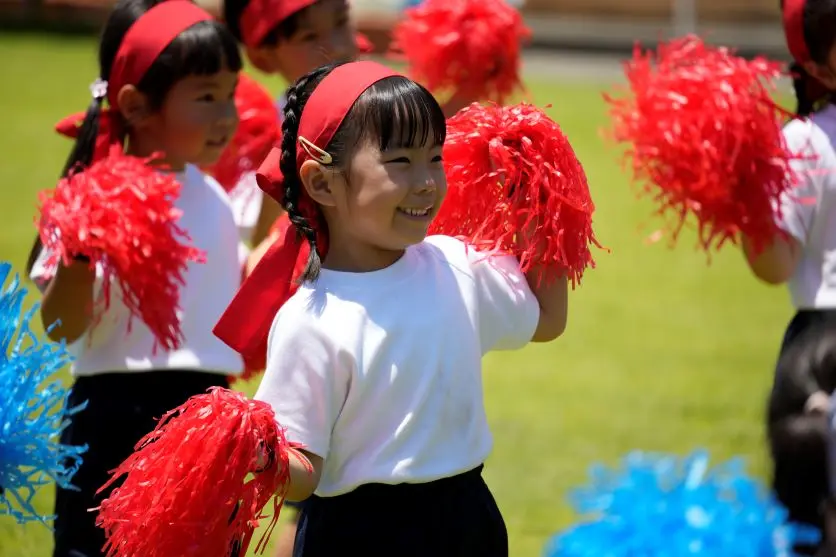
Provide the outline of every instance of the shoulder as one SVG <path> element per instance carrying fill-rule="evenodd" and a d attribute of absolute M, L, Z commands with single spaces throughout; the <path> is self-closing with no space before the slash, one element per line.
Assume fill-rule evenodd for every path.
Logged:
<path fill-rule="evenodd" d="M 783 130 L 783 135 L 787 143 L 787 147 L 793 152 L 803 154 L 813 154 L 833 151 L 831 136 L 836 132 L 836 113 L 833 108 L 829 107 L 807 118 L 796 118 L 786 124 Z"/>
<path fill-rule="evenodd" d="M 475 249 L 466 245 L 463 241 L 453 237 L 441 235 L 427 237 L 421 244 L 416 247 L 425 255 L 442 262 L 460 270 L 469 272 L 470 264 L 470 259 L 475 251 Z"/>
<path fill-rule="evenodd" d="M 344 346 L 349 336 L 357 330 L 355 317 L 358 312 L 354 305 L 328 293 L 314 285 L 303 285 L 280 309 L 274 317 L 268 341 L 269 346 L 275 343 L 287 344 L 290 339 L 298 339 L 294 344 L 309 344 L 314 343 L 331 345 L 335 347 Z"/>

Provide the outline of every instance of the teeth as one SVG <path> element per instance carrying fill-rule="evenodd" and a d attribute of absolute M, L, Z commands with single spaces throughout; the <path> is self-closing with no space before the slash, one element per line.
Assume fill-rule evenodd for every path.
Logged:
<path fill-rule="evenodd" d="M 424 216 L 428 214 L 431 208 L 419 209 L 414 209 L 402 208 L 401 211 L 408 215 L 413 216 Z"/>

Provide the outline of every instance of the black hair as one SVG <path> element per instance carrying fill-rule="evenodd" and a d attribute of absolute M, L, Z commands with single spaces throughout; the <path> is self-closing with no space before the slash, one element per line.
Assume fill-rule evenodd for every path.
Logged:
<path fill-rule="evenodd" d="M 277 24 L 274 28 L 270 30 L 260 42 L 259 46 L 265 46 L 269 47 L 278 45 L 282 40 L 286 40 L 292 37 L 298 31 L 301 20 L 310 6 L 302 9 L 292 14 Z M 240 22 L 244 12 L 251 0 L 224 0 L 223 5 L 223 17 L 225 23 L 233 35 L 238 41 L 243 43 L 243 37 Z"/>
<path fill-rule="evenodd" d="M 773 467 L 773 487 L 777 497 L 787 509 L 791 521 L 813 525 L 821 529 L 824 525 L 824 508 L 830 492 L 828 458 L 829 422 L 826 414 L 805 412 L 806 401 L 814 392 L 821 391 L 830 395 L 836 387 L 836 319 L 829 318 L 818 322 L 792 340 L 778 361 L 774 384 L 769 398 L 767 414 L 767 431 Z M 801 547 L 798 552 L 815 551 L 813 547 Z"/>
<path fill-rule="evenodd" d="M 184 31 L 168 45 L 149 68 L 136 87 L 147 96 L 151 108 L 155 110 L 160 108 L 170 90 L 177 82 L 190 75 L 211 75 L 225 68 L 234 72 L 240 71 L 242 62 L 237 43 L 227 28 L 216 20 L 207 20 L 195 24 Z M 119 48 L 128 30 L 142 15 L 163 0 L 119 0 L 115 5 L 106 22 L 100 37 L 99 48 L 99 77 L 104 80 L 108 79 Z M 93 98 L 89 106 L 75 142 L 62 171 L 62 177 L 90 165 L 93 157 L 103 98 Z M 30 252 L 26 272 L 30 272 L 42 247 L 41 240 L 37 238 Z"/>
<path fill-rule="evenodd" d="M 829 54 L 836 39 L 836 0 L 805 0 L 802 17 L 803 27 L 803 37 L 812 61 L 821 64 L 827 64 Z M 801 116 L 807 116 L 817 110 L 820 99 L 810 98 L 809 89 L 811 77 L 799 63 L 795 62 L 790 67 L 793 77 L 793 85 L 797 100 L 797 114 Z M 781 7 L 783 10 L 784 0 L 781 0 Z"/>
<path fill-rule="evenodd" d="M 325 149 L 332 157 L 331 166 L 346 170 L 352 151 L 365 141 L 377 141 L 381 150 L 431 143 L 442 146 L 446 138 L 446 120 L 439 104 L 429 91 L 422 86 L 403 76 L 392 76 L 379 81 L 367 89 L 357 100 Z M 321 267 L 316 241 L 316 229 L 325 226 L 324 221 L 310 222 L 299 210 L 299 197 L 303 188 L 296 164 L 296 152 L 301 114 L 312 93 L 328 74 L 343 63 L 337 63 L 321 67 L 300 78 L 287 91 L 283 116 L 280 166 L 285 190 L 282 204 L 290 219 L 311 246 L 309 261 L 300 281 L 316 280 Z"/>

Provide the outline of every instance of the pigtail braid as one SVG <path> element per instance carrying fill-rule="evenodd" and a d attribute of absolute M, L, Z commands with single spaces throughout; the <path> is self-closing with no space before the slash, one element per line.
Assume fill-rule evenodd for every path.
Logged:
<path fill-rule="evenodd" d="M 316 85 L 332 68 L 328 67 L 311 73 L 300 79 L 287 90 L 286 103 L 283 115 L 280 167 L 283 176 L 285 189 L 282 204 L 291 222 L 310 245 L 310 253 L 306 268 L 300 278 L 301 282 L 317 280 L 321 267 L 321 260 L 317 248 L 317 235 L 314 227 L 317 223 L 310 222 L 300 211 L 299 203 L 303 188 L 296 164 L 296 151 L 301 114 L 307 99 Z"/>

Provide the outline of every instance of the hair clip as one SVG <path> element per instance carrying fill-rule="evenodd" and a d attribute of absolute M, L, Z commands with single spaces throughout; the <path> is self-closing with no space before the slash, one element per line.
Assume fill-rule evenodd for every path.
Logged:
<path fill-rule="evenodd" d="M 321 164 L 330 165 L 333 161 L 332 156 L 327 152 L 323 150 L 302 136 L 298 136 L 298 140 L 302 147 L 311 158 L 321 163 Z"/>
<path fill-rule="evenodd" d="M 99 100 L 105 98 L 107 95 L 108 86 L 108 82 L 98 77 L 90 86 L 90 90 L 93 98 Z"/>

